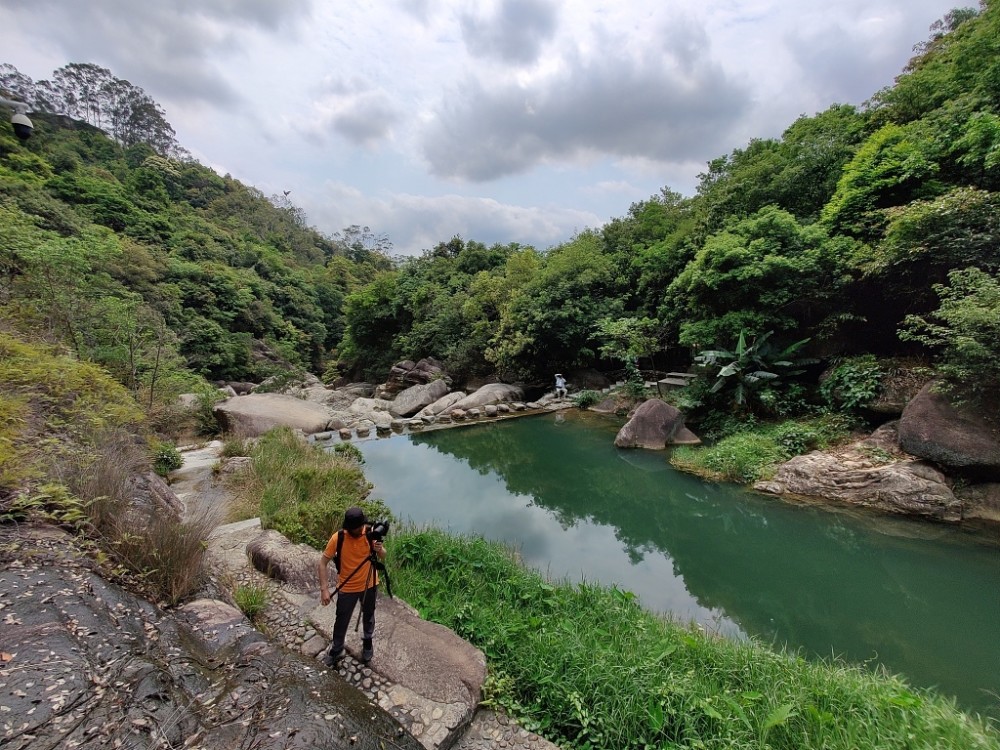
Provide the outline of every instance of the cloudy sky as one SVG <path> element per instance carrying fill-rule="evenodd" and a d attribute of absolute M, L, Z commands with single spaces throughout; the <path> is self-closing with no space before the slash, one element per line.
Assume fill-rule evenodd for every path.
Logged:
<path fill-rule="evenodd" d="M 861 103 L 896 77 L 932 23 L 954 7 L 978 5 L 971 0 L 353 0 L 0 0 L 0 58 L 38 81 L 68 62 L 94 62 L 147 91 L 164 108 L 181 144 L 199 161 L 272 195 L 287 191 L 315 227 L 328 234 L 357 223 L 389 237 L 396 253 L 413 254 L 456 236 L 488 243 L 514 241 L 545 249 L 626 213 L 631 203 L 654 195 L 664 186 L 691 195 L 707 162 L 757 137 L 777 137 L 799 114 L 812 115 L 834 103 Z"/>

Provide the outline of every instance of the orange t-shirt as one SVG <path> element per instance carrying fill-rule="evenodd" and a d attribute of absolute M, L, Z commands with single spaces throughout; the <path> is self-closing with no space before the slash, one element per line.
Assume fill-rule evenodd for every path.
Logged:
<path fill-rule="evenodd" d="M 359 538 L 355 538 L 345 530 L 340 530 L 332 535 L 324 551 L 324 556 L 332 560 L 336 554 L 338 537 L 341 532 L 344 536 L 341 552 L 340 569 L 338 576 L 338 585 L 341 591 L 348 593 L 353 593 L 365 591 L 367 582 L 372 588 L 378 584 L 378 572 L 372 570 L 369 558 L 372 553 L 372 549 L 367 538 L 363 532 Z M 346 578 L 357 570 L 345 584 Z M 371 574 L 372 580 L 368 580 Z M 365 526 L 364 531 L 369 527 Z"/>

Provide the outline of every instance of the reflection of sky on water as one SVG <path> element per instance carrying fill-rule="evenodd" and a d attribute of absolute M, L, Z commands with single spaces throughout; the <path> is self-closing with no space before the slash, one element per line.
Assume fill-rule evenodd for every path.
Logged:
<path fill-rule="evenodd" d="M 617 585 L 638 595 L 645 606 L 727 635 L 750 635 L 809 655 L 838 656 L 905 674 L 918 685 L 939 687 L 968 706 L 1000 718 L 1000 703 L 988 694 L 1000 692 L 1000 590 L 995 585 L 1000 558 L 996 545 L 982 545 L 940 525 L 787 503 L 730 486 L 707 483 L 671 469 L 662 452 L 616 450 L 612 443 L 620 422 L 575 411 L 358 443 L 366 457 L 365 474 L 400 519 L 508 542 L 527 563 L 552 578 Z"/>
<path fill-rule="evenodd" d="M 740 627 L 717 611 L 700 606 L 687 590 L 683 578 L 675 574 L 673 561 L 657 548 L 644 548 L 642 558 L 634 563 L 612 526 L 580 520 L 565 528 L 551 512 L 535 505 L 531 496 L 511 494 L 502 478 L 493 472 L 480 473 L 431 448 L 401 439 L 388 439 L 358 443 L 366 457 L 365 475 L 375 486 L 373 494 L 384 499 L 400 520 L 420 525 L 428 524 L 462 534 L 478 534 L 508 543 L 518 550 L 526 563 L 553 578 L 616 584 L 636 593 L 646 607 L 672 614 L 677 620 L 698 622 L 713 630 L 732 636 L 741 635 Z M 645 471 L 666 471 L 666 464 L 638 456 L 628 462 Z"/>

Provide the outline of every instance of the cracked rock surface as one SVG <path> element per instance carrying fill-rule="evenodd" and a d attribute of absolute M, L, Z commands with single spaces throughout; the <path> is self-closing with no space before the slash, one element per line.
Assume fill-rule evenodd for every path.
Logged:
<path fill-rule="evenodd" d="M 418 750 L 422 746 L 391 716 L 349 684 L 307 658 L 277 646 L 249 625 L 241 613 L 222 601 L 198 600 L 169 613 L 98 576 L 91 561 L 77 549 L 74 538 L 50 526 L 0 525 L 0 746 L 12 750 L 80 748 L 201 748 L 219 750 L 230 748 L 404 748 Z"/>

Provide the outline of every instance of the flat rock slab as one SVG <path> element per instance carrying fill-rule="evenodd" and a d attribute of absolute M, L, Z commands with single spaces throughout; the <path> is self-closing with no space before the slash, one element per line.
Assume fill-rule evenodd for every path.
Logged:
<path fill-rule="evenodd" d="M 277 426 L 287 426 L 309 434 L 325 431 L 331 418 L 331 410 L 324 405 L 285 395 L 268 393 L 232 397 L 216 405 L 213 411 L 224 431 L 249 437 L 258 436 Z"/>

